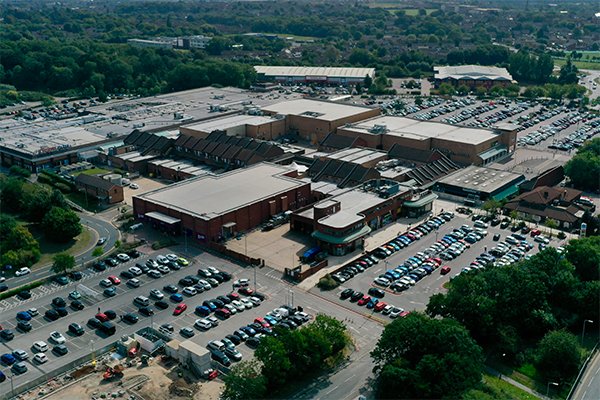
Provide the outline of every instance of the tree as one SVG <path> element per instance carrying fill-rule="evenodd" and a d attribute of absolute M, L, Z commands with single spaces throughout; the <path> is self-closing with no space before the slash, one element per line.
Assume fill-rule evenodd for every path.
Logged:
<path fill-rule="evenodd" d="M 599 183 L 598 176 L 600 176 L 600 138 L 596 138 L 585 144 L 578 149 L 576 155 L 573 157 L 564 165 L 565 173 L 576 187 L 586 188 L 593 191 L 597 190 L 599 187 Z"/>
<path fill-rule="evenodd" d="M 2 247 L 8 249 L 17 251 L 22 249 L 25 250 L 35 249 L 39 249 L 39 243 L 35 240 L 33 236 L 27 228 L 23 226 L 15 226 L 9 234 L 3 237 Z"/>
<path fill-rule="evenodd" d="M 101 247 L 96 247 L 93 252 L 92 255 L 93 257 L 97 257 L 101 256 L 104 252 L 103 248 Z"/>
<path fill-rule="evenodd" d="M 251 361 L 244 361 L 232 367 L 229 374 L 224 377 L 225 387 L 223 391 L 222 398 L 234 400 L 241 400 L 262 399 L 266 397 L 266 380 L 265 376 L 261 374 L 261 367 L 256 359 Z"/>
<path fill-rule="evenodd" d="M 53 258 L 53 264 L 51 270 L 56 274 L 64 274 L 69 270 L 75 267 L 75 258 L 67 253 L 58 253 Z"/>
<path fill-rule="evenodd" d="M 490 197 L 483 203 L 482 208 L 485 211 L 489 213 L 495 214 L 497 210 L 501 207 L 501 203 L 493 198 L 491 197 Z"/>
<path fill-rule="evenodd" d="M 457 88 L 457 92 L 461 95 L 466 95 L 470 92 L 470 88 L 466 85 L 464 83 Z"/>
<path fill-rule="evenodd" d="M 478 86 L 475 91 L 476 91 L 477 95 L 480 97 L 484 96 L 487 92 L 487 89 L 483 86 Z"/>
<path fill-rule="evenodd" d="M 577 374 L 581 359 L 581 348 L 576 337 L 572 334 L 564 330 L 552 331 L 545 335 L 539 344 L 536 353 L 535 364 L 539 372 L 545 375 L 548 380 L 563 382 L 567 382 Z"/>
<path fill-rule="evenodd" d="M 455 321 L 448 319 L 431 319 L 414 311 L 405 318 L 398 319 L 386 326 L 371 356 L 376 364 L 374 371 L 379 377 L 377 391 L 377 398 L 458 398 L 463 393 L 473 388 L 480 382 L 483 363 L 482 350 L 469 335 L 466 329 Z"/>
<path fill-rule="evenodd" d="M 41 224 L 41 228 L 46 234 L 50 240 L 58 242 L 67 242 L 71 240 L 82 232 L 82 228 L 79 217 L 75 212 L 57 207 L 52 207 L 51 209 L 44 217 Z"/>
<path fill-rule="evenodd" d="M 566 248 L 566 257 L 575 267 L 575 271 L 580 278 L 585 281 L 598 281 L 600 278 L 600 236 L 592 236 L 585 238 L 571 240 Z"/>
<path fill-rule="evenodd" d="M 1 213 L 0 214 L 0 237 L 2 238 L 6 238 L 17 225 L 15 218 L 7 214 Z"/>
<path fill-rule="evenodd" d="M 369 89 L 373 82 L 373 81 L 370 75 L 366 75 L 364 79 L 364 83 L 363 83 L 365 88 Z"/>
<path fill-rule="evenodd" d="M 558 226 L 558 225 L 557 221 L 551 218 L 547 218 L 545 222 L 546 228 L 547 226 L 550 230 L 550 234 L 552 235 L 552 229 L 556 229 Z"/>
<path fill-rule="evenodd" d="M 448 83 L 444 83 L 440 85 L 439 90 L 439 94 L 443 96 L 452 95 L 453 95 L 457 92 L 456 91 L 452 85 Z"/>

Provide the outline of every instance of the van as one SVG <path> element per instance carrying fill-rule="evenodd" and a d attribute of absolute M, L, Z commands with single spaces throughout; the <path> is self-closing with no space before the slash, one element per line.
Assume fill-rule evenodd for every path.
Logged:
<path fill-rule="evenodd" d="M 135 231 L 143 226 L 142 223 L 137 223 L 139 224 L 135 224 L 130 227 L 130 231 Z"/>
<path fill-rule="evenodd" d="M 116 333 L 116 328 L 112 323 L 108 322 L 103 322 L 98 328 L 100 331 L 109 336 L 110 336 Z"/>
<path fill-rule="evenodd" d="M 474 224 L 475 227 L 479 228 L 486 229 L 488 228 L 488 224 L 482 221 L 476 221 Z"/>
<path fill-rule="evenodd" d="M 141 306 L 145 306 L 143 307 L 149 306 L 150 302 L 150 301 L 147 297 L 143 296 L 138 296 L 134 299 L 134 303 Z"/>
<path fill-rule="evenodd" d="M 221 351 L 225 350 L 226 347 L 224 343 L 218 340 L 211 340 L 207 345 L 207 349 L 211 350 L 212 351 Z"/>

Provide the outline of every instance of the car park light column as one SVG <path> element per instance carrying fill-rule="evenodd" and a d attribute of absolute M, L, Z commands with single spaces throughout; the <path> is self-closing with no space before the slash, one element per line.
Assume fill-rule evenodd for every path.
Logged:
<path fill-rule="evenodd" d="M 90 342 L 92 354 L 92 366 L 95 367 L 96 365 L 95 355 L 94 342 L 92 339 Z"/>

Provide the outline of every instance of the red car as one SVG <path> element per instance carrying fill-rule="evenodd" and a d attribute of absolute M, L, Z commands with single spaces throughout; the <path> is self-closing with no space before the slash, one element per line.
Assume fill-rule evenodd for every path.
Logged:
<path fill-rule="evenodd" d="M 542 232 L 537 229 L 533 229 L 530 233 L 531 237 L 533 237 L 537 236 L 541 234 L 541 233 Z"/>
<path fill-rule="evenodd" d="M 387 305 L 387 303 L 383 302 L 379 302 L 379 303 L 375 305 L 374 310 L 377 311 L 382 311 Z"/>
<path fill-rule="evenodd" d="M 437 257 L 434 257 L 433 260 L 437 265 L 438 267 L 442 262 L 441 258 Z"/>
<path fill-rule="evenodd" d="M 358 305 L 362 306 L 363 305 L 367 304 L 371 299 L 371 296 L 365 295 L 358 301 Z"/>
<path fill-rule="evenodd" d="M 243 287 L 238 290 L 239 293 L 249 296 L 254 292 L 253 289 L 252 289 L 248 287 Z"/>
<path fill-rule="evenodd" d="M 95 318 L 102 322 L 106 322 L 110 320 L 109 319 L 104 313 L 99 313 L 95 315 Z"/>
<path fill-rule="evenodd" d="M 403 318 L 407 316 L 410 312 L 409 311 L 405 311 L 401 313 L 400 316 L 401 317 Z"/>
<path fill-rule="evenodd" d="M 262 318 L 256 318 L 254 321 L 254 322 L 259 324 L 263 326 L 263 327 L 270 328 L 270 324 L 265 320 Z"/>
<path fill-rule="evenodd" d="M 445 267 L 442 267 L 440 272 L 441 272 L 442 275 L 444 275 L 450 272 L 451 271 L 451 267 L 447 266 L 443 266 Z"/>
<path fill-rule="evenodd" d="M 179 315 L 187 309 L 187 305 L 185 303 L 181 303 L 176 307 L 174 311 L 174 315 Z"/>
<path fill-rule="evenodd" d="M 108 278 L 113 284 L 114 285 L 120 284 L 120 282 L 121 282 L 119 278 L 115 276 L 109 276 Z"/>
<path fill-rule="evenodd" d="M 530 228 L 526 226 L 523 226 L 521 230 L 521 233 L 525 234 L 529 232 L 530 230 Z"/>

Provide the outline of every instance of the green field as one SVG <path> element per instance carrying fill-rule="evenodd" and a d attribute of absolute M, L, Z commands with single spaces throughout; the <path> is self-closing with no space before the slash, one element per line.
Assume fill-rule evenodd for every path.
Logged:
<path fill-rule="evenodd" d="M 373 3 L 369 4 L 369 8 L 383 8 L 387 9 L 390 13 L 395 14 L 400 10 L 404 10 L 405 14 L 409 16 L 416 16 L 418 13 L 418 9 L 406 9 L 401 7 L 399 3 L 389 3 L 383 2 L 381 3 Z M 425 9 L 428 15 L 437 10 L 438 9 Z"/>
<path fill-rule="evenodd" d="M 596 70 L 600 70 L 600 63 L 596 63 L 581 61 L 574 61 L 573 64 L 575 66 L 579 69 Z M 554 61 L 555 65 L 560 67 L 566 64 L 566 60 L 558 59 L 554 59 Z"/>
<path fill-rule="evenodd" d="M 80 174 L 92 175 L 109 173 L 110 171 L 100 168 L 92 168 L 92 169 L 81 171 L 73 173 L 74 176 L 78 176 Z"/>

